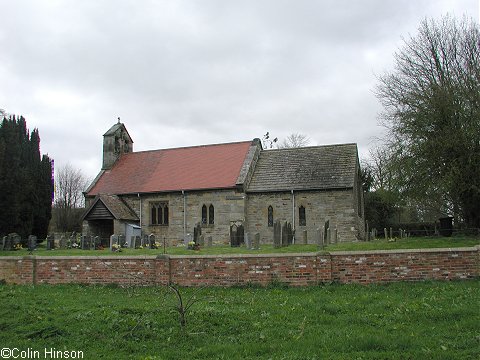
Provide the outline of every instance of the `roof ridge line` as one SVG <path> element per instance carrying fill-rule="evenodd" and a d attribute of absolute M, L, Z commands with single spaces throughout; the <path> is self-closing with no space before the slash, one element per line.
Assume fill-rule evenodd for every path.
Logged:
<path fill-rule="evenodd" d="M 247 140 L 245 141 L 240 141 L 223 143 L 207 144 L 200 145 L 184 146 L 171 148 L 167 148 L 148 150 L 135 151 L 130 153 L 123 154 L 123 156 L 128 155 L 142 153 L 152 152 L 169 151 L 187 149 L 210 147 L 226 145 L 230 145 L 247 143 L 251 143 L 253 141 L 251 140 Z"/>

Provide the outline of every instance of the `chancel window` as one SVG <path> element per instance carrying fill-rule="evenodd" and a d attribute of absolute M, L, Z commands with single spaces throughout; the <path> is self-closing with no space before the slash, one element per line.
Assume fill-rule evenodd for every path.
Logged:
<path fill-rule="evenodd" d="M 207 205 L 204 204 L 202 207 L 201 211 L 202 225 L 214 225 L 214 206 L 211 204 L 210 204 L 207 209 Z"/>
<path fill-rule="evenodd" d="M 304 206 L 300 206 L 299 209 L 299 225 L 302 226 L 306 226 L 306 215 L 305 208 Z"/>
<path fill-rule="evenodd" d="M 150 223 L 153 225 L 168 225 L 169 221 L 169 212 L 168 203 L 166 202 L 156 202 L 150 204 L 150 211 L 151 219 Z"/>
<path fill-rule="evenodd" d="M 274 207 L 270 206 L 268 208 L 268 226 L 271 227 L 273 226 L 273 208 Z"/>
<path fill-rule="evenodd" d="M 211 225 L 215 224 L 214 223 L 214 206 L 211 204 L 209 207 L 209 216 L 208 223 Z"/>

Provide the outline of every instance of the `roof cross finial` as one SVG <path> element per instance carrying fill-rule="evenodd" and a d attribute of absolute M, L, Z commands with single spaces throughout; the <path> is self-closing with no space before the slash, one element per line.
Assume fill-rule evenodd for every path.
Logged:
<path fill-rule="evenodd" d="M 120 124 L 120 117 L 118 117 L 118 124 Z"/>

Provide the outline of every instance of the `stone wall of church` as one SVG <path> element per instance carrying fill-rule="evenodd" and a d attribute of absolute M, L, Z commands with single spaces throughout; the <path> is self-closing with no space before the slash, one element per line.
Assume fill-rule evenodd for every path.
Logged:
<path fill-rule="evenodd" d="M 324 227 L 325 221 L 329 220 L 331 229 L 337 228 L 339 242 L 353 241 L 362 237 L 363 226 L 355 202 L 356 197 L 352 188 L 347 190 L 325 191 L 309 191 L 295 192 L 295 211 L 293 207 L 293 197 L 291 192 L 248 194 L 246 204 L 246 231 L 251 234 L 260 233 L 261 243 L 273 243 L 273 227 L 268 225 L 268 207 L 273 206 L 273 220 L 287 221 L 291 223 L 295 215 L 296 240 L 300 241 L 303 237 L 303 231 L 307 230 L 308 243 L 314 243 L 315 229 Z M 302 205 L 305 209 L 306 226 L 299 226 L 299 209 Z"/>
<path fill-rule="evenodd" d="M 164 237 L 170 246 L 183 242 L 184 232 L 184 225 L 186 234 L 193 234 L 195 225 L 202 222 L 202 206 L 206 205 L 208 215 L 208 209 L 210 205 L 214 205 L 214 224 L 202 224 L 202 233 L 205 237 L 205 241 L 211 235 L 214 244 L 228 244 L 230 240 L 229 236 L 230 232 L 230 225 L 234 222 L 245 222 L 245 197 L 243 193 L 232 190 L 213 190 L 209 191 L 199 191 L 187 192 L 183 195 L 181 192 L 158 194 L 141 194 L 141 215 L 140 212 L 140 199 L 136 196 L 124 196 L 123 198 L 132 209 L 141 217 L 142 229 L 142 234 L 156 234 L 158 241 L 163 241 Z M 151 215 L 151 206 L 156 203 L 163 203 L 168 204 L 168 225 L 156 225 L 152 224 Z M 186 212 L 184 218 L 184 199 Z"/>

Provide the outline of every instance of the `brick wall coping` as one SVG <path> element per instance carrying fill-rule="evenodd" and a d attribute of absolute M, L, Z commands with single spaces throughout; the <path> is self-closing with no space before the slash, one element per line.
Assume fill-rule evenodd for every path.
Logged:
<path fill-rule="evenodd" d="M 326 253 L 329 255 L 334 256 L 355 255 L 359 255 L 363 254 L 367 255 L 384 254 L 393 254 L 416 253 L 433 253 L 456 252 L 463 252 L 480 251 L 480 245 L 477 245 L 473 247 L 445 248 L 438 248 L 416 249 L 405 249 L 383 250 L 376 250 L 354 251 L 337 251 Z M 321 255 L 322 253 L 318 254 Z"/>
<path fill-rule="evenodd" d="M 168 254 L 152 255 L 123 255 L 85 256 L 38 256 L 34 255 L 20 256 L 0 256 L 0 260 L 4 259 L 9 260 L 27 260 L 31 259 L 44 260 L 69 260 L 89 260 L 93 259 L 104 260 L 131 260 L 135 259 L 139 260 L 170 259 L 197 259 L 250 258 L 273 258 L 296 257 L 336 256 L 388 254 L 421 253 L 434 253 L 457 252 L 463 252 L 480 251 L 480 244 L 473 247 L 445 248 L 411 249 L 377 250 L 351 251 L 341 251 L 327 252 L 323 251 L 317 252 L 295 253 L 285 253 L 239 254 L 196 255 L 198 254 L 186 255 L 172 255 Z"/>

